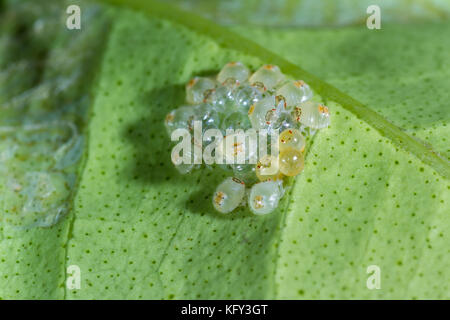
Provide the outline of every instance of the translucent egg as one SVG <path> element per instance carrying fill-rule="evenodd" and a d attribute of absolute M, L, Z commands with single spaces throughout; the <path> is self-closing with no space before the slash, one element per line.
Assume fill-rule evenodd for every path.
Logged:
<path fill-rule="evenodd" d="M 301 114 L 302 112 L 300 107 L 294 107 L 292 112 L 292 116 L 298 124 L 299 122 L 300 124 L 300 120 Z"/>
<path fill-rule="evenodd" d="M 275 96 L 267 96 L 255 104 L 250 106 L 248 113 L 249 118 L 253 128 L 256 129 L 263 129 L 268 128 L 275 120 L 276 122 L 278 115 L 279 117 L 279 112 L 276 107 L 275 102 Z"/>
<path fill-rule="evenodd" d="M 284 189 L 283 181 L 281 180 L 276 181 L 278 184 L 278 190 L 280 195 L 280 199 L 284 196 L 285 192 L 285 187 Z"/>
<path fill-rule="evenodd" d="M 225 86 L 219 85 L 214 89 L 206 90 L 204 96 L 204 102 L 210 105 L 214 106 L 215 109 L 220 112 L 224 112 L 229 109 L 234 107 L 235 102 L 234 101 L 234 95 L 233 90 Z"/>
<path fill-rule="evenodd" d="M 196 114 L 196 120 L 198 120 L 202 121 L 202 130 L 203 132 L 209 129 L 215 128 L 219 128 L 220 124 L 220 118 L 218 113 L 214 107 L 214 106 L 211 105 L 202 103 L 204 104 L 197 105 L 194 109 Z"/>
<path fill-rule="evenodd" d="M 257 90 L 261 93 L 264 94 L 267 90 L 267 89 L 263 83 L 261 82 L 253 82 L 252 84 L 251 82 L 251 87 L 255 88 Z"/>
<path fill-rule="evenodd" d="M 276 91 L 276 95 L 282 95 L 286 100 L 287 106 L 290 107 L 298 106 L 301 103 L 311 99 L 313 95 L 312 91 L 308 85 L 301 80 L 291 81 L 285 84 Z"/>
<path fill-rule="evenodd" d="M 279 157 L 279 162 L 280 172 L 287 176 L 295 176 L 299 174 L 303 170 L 304 164 L 304 158 L 303 153 L 299 150 L 292 148 L 286 148 L 280 152 Z"/>
<path fill-rule="evenodd" d="M 255 166 L 251 164 L 234 164 L 236 165 L 231 165 L 232 167 L 233 173 L 235 177 L 244 182 L 247 184 L 252 184 L 258 181 L 257 180 L 255 173 Z"/>
<path fill-rule="evenodd" d="M 191 146 L 190 150 L 184 150 L 183 148 L 183 154 L 177 153 L 172 153 L 171 156 L 171 160 L 173 164 L 179 173 L 184 175 L 192 171 L 195 167 L 195 163 L 199 163 L 201 159 L 202 155 L 203 154 L 197 154 L 194 149 L 194 143 L 192 138 Z M 184 153 L 185 152 L 187 152 L 186 156 L 188 160 L 188 163 L 183 163 Z"/>
<path fill-rule="evenodd" d="M 222 182 L 217 188 L 213 196 L 213 205 L 216 210 L 221 213 L 228 213 L 234 210 L 238 206 L 239 206 L 243 199 L 245 194 L 245 183 L 238 179 L 229 177 Z"/>
<path fill-rule="evenodd" d="M 297 122 L 294 120 L 290 113 L 286 112 L 281 112 L 275 121 L 272 123 L 271 128 L 280 132 L 281 132 L 287 129 L 297 128 L 298 126 Z"/>
<path fill-rule="evenodd" d="M 282 196 L 280 185 L 281 181 L 265 181 L 256 184 L 251 188 L 250 193 L 248 199 L 248 203 L 251 210 L 254 214 L 258 215 L 262 215 L 270 213 L 277 208 L 279 201 Z"/>
<path fill-rule="evenodd" d="M 275 104 L 277 109 L 281 112 L 285 111 L 287 107 L 287 103 L 285 97 L 281 95 L 275 95 Z"/>
<path fill-rule="evenodd" d="M 250 77 L 249 82 L 252 84 L 262 83 L 267 90 L 272 90 L 279 84 L 283 81 L 285 77 L 280 70 L 278 66 L 272 65 L 265 65 L 261 67 Z"/>
<path fill-rule="evenodd" d="M 278 160 L 275 156 L 271 155 L 264 155 L 258 162 L 255 167 L 255 172 L 257 177 L 260 181 L 264 181 L 271 180 L 273 181 L 282 179 L 283 176 L 279 170 Z"/>
<path fill-rule="evenodd" d="M 244 133 L 236 133 L 225 136 L 218 145 L 219 158 L 220 156 L 226 164 L 245 164 L 251 159 L 256 157 L 257 149 L 250 146 L 250 141 Z"/>
<path fill-rule="evenodd" d="M 175 130 L 179 128 L 183 128 L 192 131 L 193 129 L 193 121 L 198 120 L 198 115 L 196 111 L 196 106 L 182 106 L 173 110 L 166 115 L 165 122 L 165 126 L 167 131 L 169 135 Z"/>
<path fill-rule="evenodd" d="M 217 76 L 217 81 L 221 82 L 219 83 L 223 83 L 228 79 L 232 79 L 241 83 L 245 82 L 248 78 L 250 73 L 249 69 L 243 64 L 240 62 L 230 62 L 225 65 L 221 70 Z"/>
<path fill-rule="evenodd" d="M 227 78 L 222 84 L 222 86 L 226 87 L 229 91 L 233 92 L 236 91 L 239 86 L 240 86 L 240 82 L 235 80 L 234 78 Z"/>
<path fill-rule="evenodd" d="M 251 105 L 256 103 L 257 102 L 262 99 L 262 93 L 256 88 L 247 84 L 243 84 L 237 88 L 234 95 L 236 104 L 240 112 L 247 113 Z"/>
<path fill-rule="evenodd" d="M 252 127 L 249 119 L 247 115 L 240 113 L 242 112 L 234 111 L 236 112 L 232 112 L 224 117 L 221 123 L 220 128 L 220 129 L 224 131 L 227 129 L 239 129 L 246 130 Z"/>
<path fill-rule="evenodd" d="M 279 139 L 279 147 L 280 151 L 287 150 L 285 149 L 292 148 L 298 150 L 302 152 L 303 152 L 305 148 L 306 142 L 304 137 L 299 130 L 293 128 L 285 130 L 280 134 Z"/>
<path fill-rule="evenodd" d="M 301 106 L 294 109 L 294 110 L 297 121 L 298 121 L 305 126 L 314 129 L 319 129 L 324 128 L 329 126 L 330 122 L 330 115 L 328 107 L 324 106 L 324 105 L 317 102 L 311 101 L 307 101 L 299 105 Z"/>
<path fill-rule="evenodd" d="M 190 172 L 194 169 L 194 164 L 185 164 L 181 163 L 183 164 L 175 165 L 175 167 L 180 174 L 184 175 Z"/>
<path fill-rule="evenodd" d="M 191 104 L 197 104 L 203 102 L 204 96 L 205 91 L 216 88 L 216 82 L 210 78 L 200 77 L 195 77 L 188 82 L 186 86 L 186 101 Z"/>

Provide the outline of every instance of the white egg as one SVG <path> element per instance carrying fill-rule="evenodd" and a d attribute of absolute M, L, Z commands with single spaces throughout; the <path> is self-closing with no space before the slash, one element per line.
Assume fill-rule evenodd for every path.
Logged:
<path fill-rule="evenodd" d="M 286 100 L 287 107 L 290 109 L 295 106 L 297 106 L 302 103 L 312 98 L 313 94 L 309 86 L 301 80 L 291 81 L 285 84 L 276 91 L 276 94 L 283 96 Z"/>
<path fill-rule="evenodd" d="M 330 115 L 328 107 L 320 103 L 312 101 L 307 101 L 302 103 L 299 107 L 295 108 L 296 118 L 301 124 L 307 127 L 314 129 L 321 129 L 330 126 Z"/>
<path fill-rule="evenodd" d="M 262 83 L 267 90 L 274 90 L 276 86 L 280 84 L 284 80 L 285 76 L 281 72 L 279 67 L 275 65 L 264 65 L 257 70 L 249 79 L 250 84 L 257 84 Z"/>
<path fill-rule="evenodd" d="M 245 183 L 238 179 L 229 177 L 222 182 L 217 188 L 213 195 L 213 200 L 212 198 L 213 205 L 216 210 L 221 213 L 228 213 L 232 211 L 241 204 L 243 198 L 245 194 Z"/>
<path fill-rule="evenodd" d="M 249 69 L 243 64 L 240 62 L 230 62 L 225 65 L 221 70 L 217 76 L 217 80 L 221 83 L 225 83 L 228 79 L 232 79 L 240 83 L 246 82 L 248 78 L 250 73 Z"/>
<path fill-rule="evenodd" d="M 204 98 L 204 93 L 208 90 L 214 89 L 216 86 L 216 82 L 210 78 L 200 77 L 196 77 L 191 79 L 186 86 L 186 101 L 191 104 L 197 104 L 203 102 Z"/>
<path fill-rule="evenodd" d="M 282 181 L 265 181 L 256 184 L 251 188 L 249 198 L 248 200 L 249 206 L 252 212 L 257 215 L 264 215 L 270 213 L 275 210 L 278 206 L 279 201 L 283 195 L 282 186 Z"/>

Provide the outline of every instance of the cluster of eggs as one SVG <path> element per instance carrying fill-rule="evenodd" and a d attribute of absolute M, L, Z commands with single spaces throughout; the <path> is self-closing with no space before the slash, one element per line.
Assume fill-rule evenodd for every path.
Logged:
<path fill-rule="evenodd" d="M 165 125 L 169 135 L 176 129 L 181 128 L 194 132 L 193 121 L 201 121 L 203 133 L 210 128 L 218 129 L 225 133 L 227 129 L 250 129 L 275 131 L 279 133 L 279 154 L 262 156 L 256 164 L 233 164 L 219 165 L 233 175 L 226 179 L 218 186 L 213 195 L 213 206 L 218 212 L 229 213 L 238 207 L 247 203 L 254 214 L 260 215 L 269 213 L 276 209 L 280 200 L 284 194 L 284 178 L 298 175 L 303 169 L 306 138 L 317 130 L 328 127 L 331 121 L 328 108 L 313 99 L 313 92 L 303 80 L 288 80 L 277 65 L 264 65 L 252 74 L 246 66 L 239 62 L 232 62 L 225 65 L 215 78 L 207 77 L 195 77 L 186 84 L 186 100 L 188 104 L 173 110 L 166 116 Z M 188 173 L 199 164 L 178 164 L 177 169 L 182 173 Z"/>

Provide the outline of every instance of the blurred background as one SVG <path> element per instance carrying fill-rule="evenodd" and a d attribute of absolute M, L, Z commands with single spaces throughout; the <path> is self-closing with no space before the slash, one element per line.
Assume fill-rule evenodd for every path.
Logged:
<path fill-rule="evenodd" d="M 450 13 L 450 2 L 445 0 L 338 0 L 229 0 L 171 0 L 167 1 L 183 8 L 200 14 L 224 25 L 247 25 L 273 27 L 332 27 L 356 24 L 364 24 L 367 18 L 366 9 L 371 5 L 378 5 L 382 8 L 383 22 L 406 22 L 430 20 L 444 20 L 448 18 Z"/>

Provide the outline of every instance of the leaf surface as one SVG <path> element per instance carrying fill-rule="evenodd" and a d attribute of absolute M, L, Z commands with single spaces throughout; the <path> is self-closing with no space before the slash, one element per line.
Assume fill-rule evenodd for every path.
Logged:
<path fill-rule="evenodd" d="M 425 163 L 416 155 L 433 149 L 410 142 L 416 153 L 402 147 L 375 124 L 363 120 L 351 107 L 351 99 L 343 107 L 339 91 L 327 95 L 327 87 L 318 79 L 315 86 L 332 111 L 332 126 L 318 133 L 307 155 L 305 170 L 296 180 L 276 212 L 264 217 L 253 216 L 245 208 L 224 217 L 213 211 L 210 194 L 224 176 L 206 169 L 187 176 L 178 175 L 170 161 L 170 145 L 163 126 L 164 115 L 184 101 L 184 84 L 194 75 L 215 72 L 227 61 L 240 60 L 254 68 L 277 56 L 252 54 L 238 47 L 234 50 L 222 43 L 231 34 L 215 39 L 175 23 L 127 10 L 117 11 L 102 60 L 89 122 L 85 164 L 81 169 L 72 212 L 59 224 L 47 229 L 37 228 L 24 231 L 1 225 L 0 298 L 148 298 L 152 299 L 213 298 L 255 299 L 266 298 L 449 298 L 448 220 L 449 182 L 440 174 L 446 170 L 444 159 L 437 160 L 441 167 L 437 168 L 429 161 Z M 347 47 L 337 50 L 338 45 L 359 32 L 355 29 L 288 31 L 271 31 L 265 39 L 262 30 L 241 30 L 268 47 L 273 42 L 278 52 L 295 63 L 299 63 L 370 105 L 378 91 L 380 95 L 388 85 L 382 85 L 373 92 L 359 81 L 364 73 L 351 74 L 351 60 L 346 65 L 332 60 L 347 59 Z M 79 265 L 83 282 L 80 290 L 66 290 L 64 268 L 69 265 Z M 382 273 L 381 290 L 367 290 L 368 265 L 379 265 Z M 413 64 L 417 69 L 404 72 L 404 68 L 395 69 L 395 76 L 406 79 L 409 86 L 419 85 L 414 78 L 424 70 L 421 64 Z M 402 116 L 388 108 L 387 98 L 379 98 L 373 105 L 402 127 Z M 445 92 L 435 83 L 449 70 L 443 67 L 442 74 L 426 74 L 431 80 L 425 85 L 435 89 L 435 101 L 444 101 Z M 436 36 L 422 49 L 427 52 L 437 52 L 449 43 Z M 412 93 L 408 88 L 394 94 L 400 106 L 402 94 L 407 96 L 405 109 L 414 108 Z M 411 31 L 397 26 L 396 34 L 382 39 L 390 45 Z M 320 47 L 304 51 L 304 43 L 314 39 L 320 39 Z M 387 58 L 382 55 L 378 59 L 405 59 L 392 48 Z M 436 32 L 436 25 L 422 25 L 423 34 Z M 448 66 L 446 56 L 435 53 L 443 66 Z M 372 69 L 372 83 L 383 72 Z M 294 65 L 284 72 L 304 72 Z M 410 116 L 412 123 L 425 124 L 423 120 Z M 362 56 L 357 71 L 365 67 Z M 444 146 L 435 138 L 432 146 Z M 418 97 L 423 99 L 424 93 L 417 90 Z"/>

